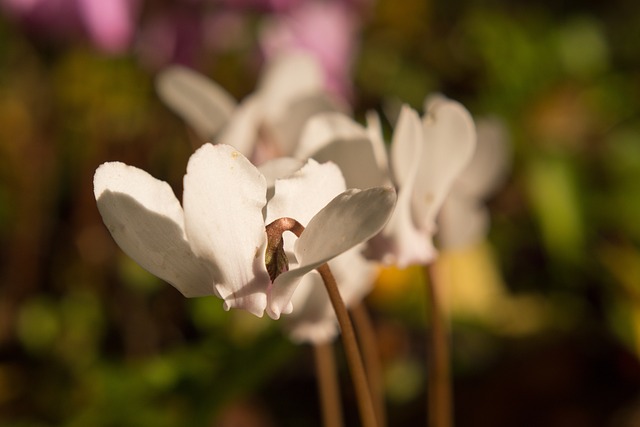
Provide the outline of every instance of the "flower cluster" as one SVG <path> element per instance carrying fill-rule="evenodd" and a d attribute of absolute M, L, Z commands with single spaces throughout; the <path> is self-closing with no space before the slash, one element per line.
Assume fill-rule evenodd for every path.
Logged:
<path fill-rule="evenodd" d="M 206 144 L 195 152 L 189 161 L 184 181 L 183 207 L 179 202 L 168 185 L 139 169 L 117 162 L 106 163 L 99 167 L 94 177 L 94 191 L 100 212 L 113 237 L 123 250 L 147 270 L 170 283 L 187 297 L 215 295 L 223 299 L 226 309 L 239 307 L 259 316 L 266 310 L 273 319 L 292 311 L 291 296 L 301 278 L 310 271 L 375 235 L 386 222 L 395 202 L 395 194 L 389 187 L 339 192 L 344 185 L 340 173 L 333 164 L 320 165 L 311 160 L 303 167 L 287 178 L 270 180 L 273 186 L 271 197 L 267 200 L 269 186 L 267 178 L 234 148 L 227 145 Z M 296 216 L 308 225 L 291 249 L 296 265 L 271 281 L 265 263 L 266 236 L 265 225 L 270 221 L 285 216 Z M 287 167 L 281 165 L 275 169 L 280 175 Z"/>
<path fill-rule="evenodd" d="M 173 66 L 160 73 L 157 80 L 158 93 L 165 103 L 188 123 L 204 143 L 190 159 L 184 182 L 183 207 L 168 186 L 136 168 L 110 162 L 97 169 L 95 181 L 96 197 L 102 216 L 118 244 L 143 267 L 172 284 L 186 296 L 215 295 L 223 299 L 225 308 L 243 308 L 261 317 L 265 310 L 273 319 L 289 313 L 286 324 L 294 340 L 318 342 L 332 339 L 338 331 L 332 310 L 315 268 L 329 261 L 347 305 L 356 304 L 371 290 L 376 262 L 402 266 L 430 264 L 437 255 L 433 240 L 440 224 L 444 242 L 459 242 L 479 234 L 486 224 L 481 200 L 501 174 L 500 160 L 492 164 L 496 148 L 479 150 L 475 158 L 476 130 L 471 114 L 459 103 L 439 95 L 427 98 L 423 117 L 406 105 L 399 111 L 389 151 L 385 145 L 380 116 L 369 112 L 365 127 L 348 116 L 348 108 L 325 90 L 322 69 L 311 56 L 297 53 L 277 56 L 268 62 L 255 92 L 238 104 L 222 87 L 190 69 Z M 270 278 L 267 269 L 273 253 L 264 254 L 268 243 L 264 226 L 279 218 L 292 218 L 307 229 L 297 239 L 287 232 L 277 274 Z"/>

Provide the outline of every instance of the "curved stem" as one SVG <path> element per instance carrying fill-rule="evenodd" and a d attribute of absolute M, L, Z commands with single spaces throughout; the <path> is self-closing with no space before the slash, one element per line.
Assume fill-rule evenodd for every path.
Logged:
<path fill-rule="evenodd" d="M 378 427 L 373 401 L 352 323 L 334 277 L 327 262 L 316 268 L 324 283 L 340 326 L 342 340 L 357 399 L 362 425 L 366 427 Z M 277 263 L 278 253 L 281 249 L 282 234 L 286 231 L 294 232 L 299 238 L 304 230 L 304 226 L 294 219 L 287 217 L 283 217 L 272 222 L 266 226 L 267 238 L 267 246 L 265 259 L 268 264 Z M 281 265 L 275 265 L 274 273 L 271 277 L 272 281 L 282 272 Z M 270 265 L 267 265 L 267 270 L 270 270 Z"/>
<path fill-rule="evenodd" d="M 430 319 L 430 328 L 427 339 L 428 358 L 427 363 L 428 371 L 427 392 L 429 421 L 428 426 L 433 427 L 449 427 L 453 426 L 452 394 L 449 353 L 449 345 L 445 299 L 440 284 L 439 273 L 434 263 L 425 267 L 425 273 L 428 277 L 427 286 L 430 308 L 428 312 Z"/>
<path fill-rule="evenodd" d="M 386 413 L 380 356 L 377 345 L 375 330 L 370 316 L 365 305 L 361 302 L 350 309 L 361 347 L 365 367 L 368 377 L 371 389 L 371 393 L 374 400 L 376 414 L 379 427 L 386 427 Z"/>
<path fill-rule="evenodd" d="M 313 345 L 315 362 L 318 380 L 318 386 L 324 427 L 343 427 L 342 416 L 342 409 L 340 399 L 340 390 L 338 382 L 336 365 L 333 351 L 333 347 L 331 343 L 323 342 L 325 343 L 316 343 Z"/>
<path fill-rule="evenodd" d="M 328 292 L 330 300 L 336 313 L 341 330 L 341 335 L 346 356 L 357 398 L 362 425 L 365 427 L 377 427 L 376 415 L 364 367 L 356 339 L 353 327 L 345 305 L 339 293 L 337 285 L 328 265 L 326 263 L 316 269 L 321 275 Z"/>

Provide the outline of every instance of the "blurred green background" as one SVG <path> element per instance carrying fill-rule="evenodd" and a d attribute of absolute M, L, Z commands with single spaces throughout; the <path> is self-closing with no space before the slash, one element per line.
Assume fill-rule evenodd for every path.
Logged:
<path fill-rule="evenodd" d="M 508 129 L 514 159 L 506 183 L 489 200 L 493 226 L 486 242 L 441 257 L 452 273 L 452 329 L 457 426 L 640 426 L 640 42 L 640 5 L 630 0 L 605 2 L 405 1 L 379 0 L 361 7 L 351 100 L 356 118 L 400 100 L 420 109 L 426 95 L 438 91 L 462 102 L 475 117 L 498 116 Z M 158 101 L 152 83 L 159 66 L 145 62 L 136 46 L 119 53 L 104 53 L 79 34 L 56 38 L 8 12 L 0 16 L 0 426 L 320 426 L 311 350 L 290 343 L 273 321 L 234 311 L 226 313 L 216 298 L 185 300 L 176 290 L 142 270 L 117 248 L 99 217 L 92 191 L 92 174 L 100 163 L 116 159 L 137 166 L 170 183 L 179 196 L 186 163 L 192 149 L 183 123 Z M 424 425 L 424 311 L 420 272 L 385 270 L 369 300 L 380 342 L 392 426 Z M 279 11 L 245 7 L 241 32 L 223 31 L 224 49 L 200 49 L 190 62 L 240 99 L 254 89 L 259 71 L 258 25 Z M 340 361 L 348 425 L 357 425 L 357 414 L 345 365 Z M 162 7 L 188 8 L 199 2 L 146 2 L 137 15 L 140 25 Z"/>

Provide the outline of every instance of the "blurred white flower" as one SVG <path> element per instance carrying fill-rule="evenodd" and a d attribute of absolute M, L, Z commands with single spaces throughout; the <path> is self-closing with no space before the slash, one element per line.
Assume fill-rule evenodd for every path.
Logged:
<path fill-rule="evenodd" d="M 484 202 L 505 180 L 511 161 L 511 154 L 507 132 L 504 123 L 496 118 L 484 118 L 476 120 L 477 134 L 477 145 L 472 159 L 455 181 L 438 218 L 438 244 L 444 249 L 458 249 L 476 243 L 486 236 L 489 226 L 489 214 Z"/>
<path fill-rule="evenodd" d="M 347 99 L 351 98 L 352 87 L 351 78 L 351 68 L 358 46 L 358 40 L 357 33 L 359 29 L 361 19 L 354 7 L 346 2 L 307 1 L 300 4 L 286 13 L 277 14 L 264 21 L 260 33 L 260 44 L 266 57 L 271 58 L 288 51 L 298 51 L 310 53 L 316 58 L 322 67 L 325 75 L 325 85 L 330 92 Z"/>
<path fill-rule="evenodd" d="M 140 169 L 117 162 L 105 163 L 98 168 L 94 177 L 94 192 L 101 215 L 111 234 L 123 251 L 151 273 L 170 283 L 187 297 L 215 295 L 223 299 L 225 308 L 243 308 L 260 317 L 266 310 L 273 319 L 292 310 L 291 297 L 300 279 L 307 273 L 338 255 L 367 240 L 384 226 L 395 204 L 395 193 L 390 189 L 349 190 L 326 202 L 328 194 L 323 195 L 325 205 L 316 201 L 315 188 L 340 184 L 342 178 L 334 164 L 320 165 L 312 161 L 288 179 L 275 180 L 272 199 L 267 203 L 268 186 L 264 175 L 232 146 L 206 144 L 191 155 L 184 180 L 183 207 L 179 202 L 168 184 L 154 178 Z M 278 213 L 295 211 L 309 218 L 306 229 L 291 247 L 285 246 L 295 257 L 296 266 L 278 276 L 272 283 L 265 265 L 266 234 L 265 225 Z M 315 179 L 321 179 L 321 184 L 312 184 Z M 311 184 L 314 191 L 305 190 Z"/>
<path fill-rule="evenodd" d="M 392 217 L 381 233 L 369 242 L 368 255 L 385 263 L 404 267 L 414 264 L 426 264 L 433 260 L 437 253 L 433 245 L 433 237 L 436 232 L 436 218 L 454 181 L 470 160 L 476 144 L 476 134 L 473 120 L 467 110 L 457 102 L 442 98 L 430 104 L 422 120 L 414 110 L 406 106 L 402 107 L 393 136 L 389 158 L 384 147 L 380 123 L 376 115 L 368 115 L 368 129 L 364 128 L 345 116 L 335 113 L 317 115 L 308 124 L 304 132 L 300 150 L 314 151 L 313 157 L 322 161 L 336 159 L 342 170 L 348 185 L 358 182 L 361 189 L 370 185 L 379 185 L 391 180 L 398 190 L 398 202 Z"/>
<path fill-rule="evenodd" d="M 214 82 L 196 72 L 180 66 L 169 67 L 159 74 L 157 80 L 157 91 L 162 100 L 191 126 L 202 140 L 231 145 L 255 164 L 259 164 L 276 157 L 289 156 L 295 151 L 304 123 L 316 113 L 346 109 L 325 91 L 322 70 L 312 57 L 301 53 L 290 53 L 281 55 L 268 62 L 255 92 L 247 97 L 238 105 L 228 93 Z"/>

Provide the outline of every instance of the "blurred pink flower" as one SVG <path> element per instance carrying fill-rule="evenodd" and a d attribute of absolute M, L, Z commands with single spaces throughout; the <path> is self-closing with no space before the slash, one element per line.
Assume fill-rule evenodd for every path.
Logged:
<path fill-rule="evenodd" d="M 107 1 L 85 0 L 0 0 L 0 5 L 6 14 L 18 20 L 32 32 L 45 37 L 52 37 L 65 40 L 84 35 L 88 36 L 92 43 L 100 50 L 111 53 L 120 53 L 126 50 L 133 40 L 138 9 L 138 0 L 111 0 Z"/>
<path fill-rule="evenodd" d="M 359 24 L 356 14 L 349 6 L 343 3 L 338 3 L 313 1 L 302 3 L 288 14 L 278 15 L 265 22 L 260 35 L 261 46 L 267 59 L 274 57 L 284 51 L 303 51 L 311 54 L 317 58 L 325 72 L 327 89 L 336 94 L 349 98 L 352 90 L 350 80 L 351 67 L 357 48 L 355 34 L 358 30 Z"/>
<path fill-rule="evenodd" d="M 95 45 L 106 52 L 115 53 L 119 53 L 125 51 L 130 45 L 134 35 L 135 29 L 135 15 L 137 15 L 137 0 L 110 0 L 106 1 L 86 0 L 76 0 L 87 32 Z"/>

